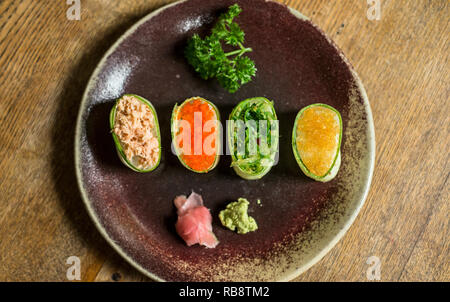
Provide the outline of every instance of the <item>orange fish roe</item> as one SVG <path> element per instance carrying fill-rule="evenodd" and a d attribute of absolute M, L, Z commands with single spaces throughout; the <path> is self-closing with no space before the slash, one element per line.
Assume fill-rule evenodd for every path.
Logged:
<path fill-rule="evenodd" d="M 181 106 L 176 117 L 178 121 L 186 121 L 190 124 L 190 150 L 186 150 L 189 146 L 183 146 L 183 135 L 179 135 L 183 133 L 183 128 L 181 124 L 177 132 L 178 146 L 182 151 L 181 158 L 187 166 L 196 171 L 206 171 L 211 168 L 215 162 L 217 152 L 216 147 L 217 127 L 211 127 L 209 131 L 204 131 L 205 122 L 218 120 L 216 113 L 212 106 L 200 98 L 193 98 Z M 201 150 L 195 145 L 200 146 L 199 142 L 195 142 L 195 138 L 199 139 L 201 134 Z M 200 117 L 201 112 L 201 122 L 199 118 L 195 123 L 198 127 L 194 129 L 194 119 Z M 206 139 L 212 135 L 213 133 L 213 139 L 209 138 L 209 141 L 206 146 L 204 144 Z M 210 152 L 210 150 L 203 150 L 207 147 L 214 148 L 214 152 Z"/>
<path fill-rule="evenodd" d="M 315 106 L 310 108 L 305 109 L 299 119 L 297 124 L 296 137 L 296 143 L 298 152 L 303 163 L 310 172 L 320 177 L 325 175 L 331 167 L 338 151 L 340 128 L 340 123 L 339 118 L 335 112 L 328 108 L 320 106 Z"/>
<path fill-rule="evenodd" d="M 119 139 L 126 157 L 136 168 L 143 170 L 149 169 L 157 163 L 159 156 L 159 143 L 154 114 L 149 107 L 134 96 L 126 95 L 118 101 L 116 108 L 116 114 L 114 128 L 114 132 Z"/>

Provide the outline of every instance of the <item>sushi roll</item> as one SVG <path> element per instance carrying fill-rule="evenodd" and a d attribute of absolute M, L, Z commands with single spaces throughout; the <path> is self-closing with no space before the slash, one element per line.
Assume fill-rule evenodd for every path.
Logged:
<path fill-rule="evenodd" d="M 212 103 L 200 97 L 194 97 L 184 101 L 181 105 L 175 104 L 172 114 L 171 123 L 172 143 L 176 154 L 182 165 L 193 172 L 200 173 L 207 173 L 212 170 L 217 166 L 219 159 L 221 144 L 220 133 L 219 129 L 220 125 L 220 116 L 217 107 Z"/>
<path fill-rule="evenodd" d="M 340 149 L 342 137 L 342 119 L 340 113 L 331 106 L 323 104 L 314 104 L 301 109 L 297 116 L 294 125 L 292 137 L 292 144 L 293 152 L 299 166 L 305 175 L 317 181 L 324 182 L 330 181 L 335 178 L 339 170 L 341 162 L 341 154 Z"/>
<path fill-rule="evenodd" d="M 232 162 L 231 166 L 238 175 L 244 179 L 251 180 L 255 180 L 260 179 L 268 173 L 274 164 L 278 150 L 279 133 L 277 116 L 272 102 L 265 98 L 261 97 L 257 97 L 242 101 L 234 108 L 229 117 L 228 130 L 228 142 L 230 150 Z"/>
<path fill-rule="evenodd" d="M 160 132 L 157 114 L 152 104 L 147 100 L 142 97 L 132 94 L 126 94 L 119 98 L 114 105 L 110 113 L 110 127 L 116 150 L 121 161 L 128 167 L 134 171 L 143 173 L 152 171 L 158 167 L 161 157 L 161 145 Z"/>

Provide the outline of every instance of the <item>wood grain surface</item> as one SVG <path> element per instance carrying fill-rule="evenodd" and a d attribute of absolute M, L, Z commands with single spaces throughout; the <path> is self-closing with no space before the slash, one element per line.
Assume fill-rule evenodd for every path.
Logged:
<path fill-rule="evenodd" d="M 345 53 L 363 80 L 370 99 L 375 122 L 377 149 L 374 177 L 368 198 L 360 214 L 347 234 L 323 259 L 294 281 L 367 281 L 368 257 L 375 256 L 381 260 L 381 281 L 450 281 L 449 266 L 449 224 L 450 76 L 449 72 L 450 0 L 381 0 L 381 17 L 379 21 L 369 21 L 366 12 L 369 6 L 364 0 L 292 0 L 283 2 L 308 16 L 328 34 Z M 68 6 L 65 0 L 0 0 L 0 281 L 66 281 L 67 257 L 74 255 L 81 259 L 82 281 L 149 281 L 130 266 L 106 243 L 89 218 L 77 188 L 73 158 L 73 142 L 76 116 L 87 81 L 104 53 L 132 24 L 153 10 L 171 1 L 115 0 L 81 0 L 81 21 L 69 21 L 66 16 Z"/>

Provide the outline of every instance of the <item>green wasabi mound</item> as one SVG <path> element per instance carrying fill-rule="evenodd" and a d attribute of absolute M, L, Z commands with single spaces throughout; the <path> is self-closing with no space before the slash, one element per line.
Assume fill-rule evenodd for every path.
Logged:
<path fill-rule="evenodd" d="M 245 234 L 257 230 L 258 228 L 256 221 L 251 217 L 247 214 L 249 203 L 248 199 L 243 198 L 239 198 L 237 202 L 232 202 L 228 204 L 226 208 L 219 213 L 219 217 L 222 225 L 226 227 L 232 231 L 237 231 L 238 234 Z"/>

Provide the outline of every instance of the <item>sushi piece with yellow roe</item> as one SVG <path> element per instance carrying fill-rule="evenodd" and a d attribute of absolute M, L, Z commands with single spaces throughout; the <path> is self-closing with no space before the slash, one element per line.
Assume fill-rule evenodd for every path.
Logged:
<path fill-rule="evenodd" d="M 298 114 L 295 121 L 292 138 L 292 144 L 294 155 L 302 171 L 309 177 L 318 181 L 325 182 L 331 181 L 337 174 L 341 163 L 341 154 L 340 149 L 342 137 L 342 119 L 340 113 L 331 106 L 323 104 L 313 104 L 302 109 Z"/>

